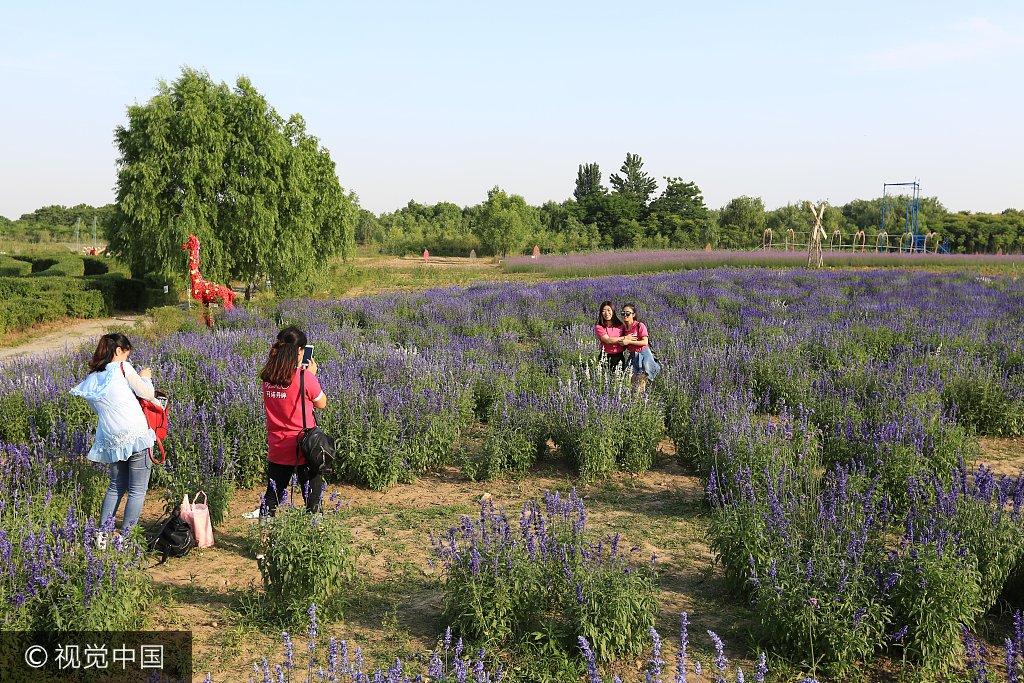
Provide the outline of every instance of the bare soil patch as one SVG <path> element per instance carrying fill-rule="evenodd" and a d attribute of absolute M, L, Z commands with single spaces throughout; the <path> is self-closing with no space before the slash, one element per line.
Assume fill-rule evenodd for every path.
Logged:
<path fill-rule="evenodd" d="M 1017 476 L 1024 470 L 1024 437 L 1009 438 L 983 437 L 979 439 L 982 453 L 981 460 L 997 474 Z"/>

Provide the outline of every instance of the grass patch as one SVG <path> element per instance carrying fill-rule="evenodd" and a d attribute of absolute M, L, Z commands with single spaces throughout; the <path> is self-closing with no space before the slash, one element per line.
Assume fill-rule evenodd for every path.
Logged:
<path fill-rule="evenodd" d="M 729 266 L 736 267 L 792 268 L 806 266 L 807 257 L 804 251 L 727 251 L 660 250 L 656 251 L 605 251 L 565 255 L 543 255 L 537 258 L 523 257 L 508 258 L 501 265 L 507 274 L 524 274 L 543 275 L 554 278 L 570 278 L 615 275 L 632 275 L 671 271 Z M 1024 276 L 1024 255 L 984 255 L 893 253 L 849 253 L 825 251 L 824 256 L 825 267 L 840 268 L 876 268 L 893 267 L 939 271 L 969 271 L 987 275 Z"/>
<path fill-rule="evenodd" d="M 379 257 L 358 257 L 348 262 L 335 261 L 330 265 L 329 286 L 323 295 L 335 297 L 364 296 L 388 291 L 424 289 L 453 286 L 464 286 L 483 281 L 521 281 L 533 279 L 522 276 L 513 276 L 503 271 L 499 265 L 487 259 L 475 259 L 448 257 L 438 257 L 425 262 L 417 258 Z"/>

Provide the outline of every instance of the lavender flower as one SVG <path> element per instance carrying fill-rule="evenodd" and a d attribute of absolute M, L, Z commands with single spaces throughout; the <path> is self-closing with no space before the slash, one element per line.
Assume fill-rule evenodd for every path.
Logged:
<path fill-rule="evenodd" d="M 712 641 L 715 651 L 715 664 L 717 669 L 716 680 L 720 683 L 724 683 L 726 670 L 728 665 L 727 659 L 724 653 L 724 644 L 721 638 L 715 632 L 708 630 L 707 632 Z"/>
<path fill-rule="evenodd" d="M 598 670 L 595 656 L 586 638 L 582 636 L 578 636 L 578 642 L 585 659 L 587 668 L 588 676 L 590 683 L 603 683 Z"/>

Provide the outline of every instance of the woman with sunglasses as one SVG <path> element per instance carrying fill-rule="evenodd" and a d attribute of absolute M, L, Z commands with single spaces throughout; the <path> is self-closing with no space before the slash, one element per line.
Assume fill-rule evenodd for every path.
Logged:
<path fill-rule="evenodd" d="M 626 365 L 624 352 L 625 348 L 624 343 L 625 339 L 623 322 L 616 315 L 612 301 L 603 301 L 599 308 L 599 315 L 594 330 L 604 356 L 608 359 L 609 369 L 613 371 L 620 365 L 625 372 Z"/>
<path fill-rule="evenodd" d="M 624 304 L 621 314 L 624 326 L 624 347 L 630 351 L 630 363 L 633 372 L 632 379 L 632 386 L 639 393 L 645 392 L 648 381 L 653 382 L 661 370 L 650 349 L 647 325 L 638 320 L 636 314 L 636 308 L 634 304 Z"/>

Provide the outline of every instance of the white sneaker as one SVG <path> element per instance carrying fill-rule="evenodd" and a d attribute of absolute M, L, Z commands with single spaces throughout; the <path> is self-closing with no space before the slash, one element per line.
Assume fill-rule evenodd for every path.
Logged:
<path fill-rule="evenodd" d="M 257 509 L 245 513 L 241 516 L 245 519 L 256 519 L 260 517 L 260 508 L 255 508 Z"/>
<path fill-rule="evenodd" d="M 95 545 L 98 550 L 105 550 L 107 547 L 109 536 L 109 532 L 102 531 L 98 531 L 95 540 Z"/>

